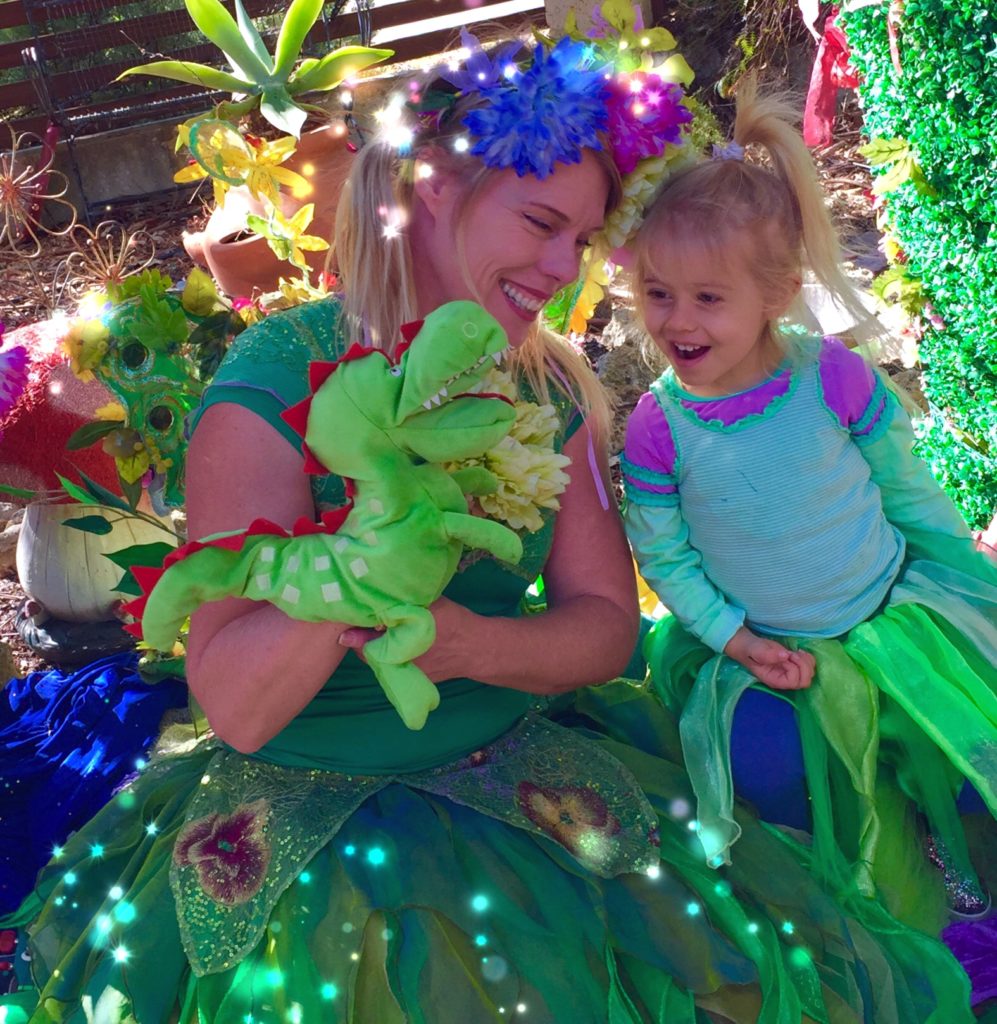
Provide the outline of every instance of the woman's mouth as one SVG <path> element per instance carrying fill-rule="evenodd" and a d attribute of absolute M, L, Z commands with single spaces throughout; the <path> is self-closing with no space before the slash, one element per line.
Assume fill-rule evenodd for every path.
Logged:
<path fill-rule="evenodd" d="M 546 303 L 547 299 L 530 295 L 505 280 L 499 282 L 500 289 L 512 308 L 525 320 L 533 320 Z"/>

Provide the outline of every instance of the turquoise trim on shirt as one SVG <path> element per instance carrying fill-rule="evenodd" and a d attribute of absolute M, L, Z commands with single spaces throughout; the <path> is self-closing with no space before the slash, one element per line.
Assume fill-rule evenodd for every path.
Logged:
<path fill-rule="evenodd" d="M 623 454 L 620 458 L 620 465 L 623 473 L 653 486 L 677 486 L 677 481 L 674 474 L 654 471 L 642 466 L 633 463 Z"/>

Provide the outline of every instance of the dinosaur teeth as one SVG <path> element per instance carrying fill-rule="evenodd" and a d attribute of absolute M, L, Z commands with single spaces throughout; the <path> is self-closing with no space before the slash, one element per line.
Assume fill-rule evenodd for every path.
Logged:
<path fill-rule="evenodd" d="M 423 403 L 423 406 L 427 411 L 432 409 L 432 399 L 428 399 Z"/>
<path fill-rule="evenodd" d="M 496 366 L 501 365 L 503 352 L 496 352 L 491 355 L 491 357 L 494 362 Z"/>

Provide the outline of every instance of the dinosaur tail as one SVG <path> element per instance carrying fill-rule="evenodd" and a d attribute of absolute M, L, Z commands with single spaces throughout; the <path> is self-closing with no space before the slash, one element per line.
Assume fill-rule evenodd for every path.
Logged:
<path fill-rule="evenodd" d="M 261 536 L 287 538 L 287 532 L 275 524 L 258 519 L 246 530 L 203 541 L 191 542 L 171 553 L 160 568 L 132 567 L 132 572 L 142 591 L 142 596 L 124 606 L 124 610 L 140 620 L 125 628 L 155 649 L 170 650 L 175 643 L 185 619 L 204 603 L 243 594 L 255 561 L 256 549 Z"/>

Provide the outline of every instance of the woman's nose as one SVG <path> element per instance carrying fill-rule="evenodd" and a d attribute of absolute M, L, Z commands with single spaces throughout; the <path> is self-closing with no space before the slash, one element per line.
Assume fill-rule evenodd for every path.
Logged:
<path fill-rule="evenodd" d="M 576 242 L 565 234 L 546 242 L 540 264 L 540 269 L 561 287 L 575 280 L 579 272 L 581 256 Z"/>

